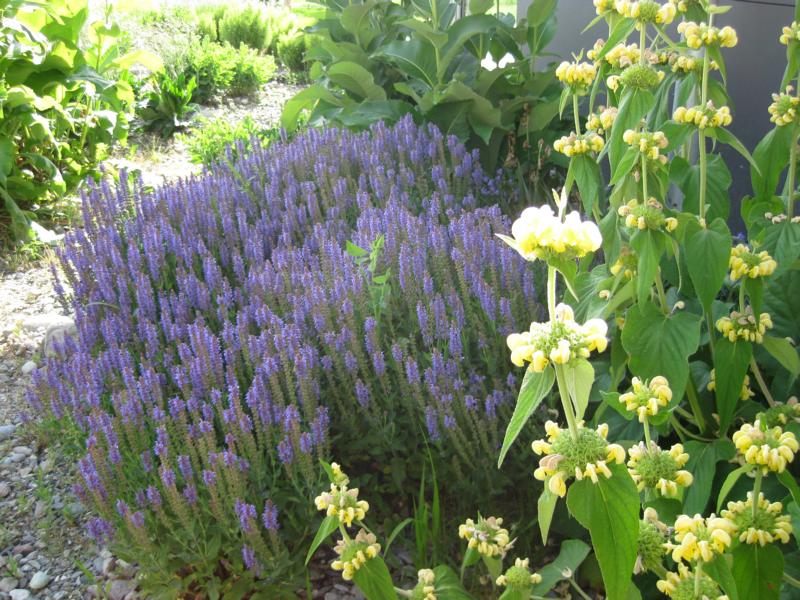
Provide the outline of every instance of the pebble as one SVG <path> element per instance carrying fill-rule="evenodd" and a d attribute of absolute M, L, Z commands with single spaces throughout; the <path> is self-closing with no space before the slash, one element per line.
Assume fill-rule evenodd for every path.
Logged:
<path fill-rule="evenodd" d="M 29 583 L 28 587 L 34 591 L 38 591 L 44 589 L 50 582 L 52 578 L 48 573 L 41 571 L 37 571 L 32 577 Z"/>
<path fill-rule="evenodd" d="M 117 580 L 113 580 L 108 591 L 108 593 L 110 600 L 124 600 L 126 596 L 136 590 L 136 582 L 129 580 L 123 580 L 119 579 Z"/>
<path fill-rule="evenodd" d="M 0 579 L 0 592 L 7 593 L 16 588 L 19 584 L 19 580 L 16 578 L 8 576 Z"/>
<path fill-rule="evenodd" d="M 4 482 L 0 483 L 0 499 L 4 498 L 10 494 L 11 490 L 10 485 L 7 483 Z"/>
<path fill-rule="evenodd" d="M 0 425 L 0 441 L 4 441 L 12 436 L 16 430 L 16 426 L 12 424 L 5 425 Z"/>
<path fill-rule="evenodd" d="M 23 375 L 27 375 L 33 372 L 37 367 L 36 363 L 33 361 L 27 361 L 21 368 L 21 372 Z"/>
<path fill-rule="evenodd" d="M 31 597 L 31 592 L 25 589 L 14 589 L 9 592 L 10 600 L 29 600 Z"/>

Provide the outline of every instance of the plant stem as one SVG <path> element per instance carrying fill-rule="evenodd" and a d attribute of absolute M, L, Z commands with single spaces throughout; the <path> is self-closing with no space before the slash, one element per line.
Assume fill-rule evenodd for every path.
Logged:
<path fill-rule="evenodd" d="M 573 113 L 576 131 L 577 135 L 581 135 L 580 119 L 579 110 L 579 100 L 577 94 L 573 93 L 572 95 L 573 103 Z"/>
<path fill-rule="evenodd" d="M 669 313 L 665 291 L 665 290 L 661 276 L 660 269 L 658 275 L 656 278 L 656 286 L 659 299 L 660 303 L 662 307 L 662 311 L 665 315 Z"/>
<path fill-rule="evenodd" d="M 642 181 L 642 189 L 643 195 L 642 202 L 643 204 L 647 202 L 649 198 L 648 193 L 648 180 L 646 156 L 643 152 L 641 155 L 641 168 L 640 166 Z"/>
<path fill-rule="evenodd" d="M 702 560 L 698 560 L 695 570 L 694 589 L 694 597 L 696 598 L 699 596 L 701 580 L 702 580 L 703 562 Z"/>
<path fill-rule="evenodd" d="M 770 407 L 774 407 L 776 405 L 775 401 L 770 392 L 754 358 L 751 358 L 750 367 L 760 388 Z"/>
<path fill-rule="evenodd" d="M 563 366 L 558 364 L 554 364 L 558 389 L 568 426 L 573 440 L 577 440 L 578 436 L 578 427 L 572 404 L 564 378 Z"/>
<path fill-rule="evenodd" d="M 548 316 L 551 321 L 555 321 L 556 293 L 556 269 L 553 267 L 548 265 L 547 292 L 547 296 Z"/>
<path fill-rule="evenodd" d="M 592 600 L 591 597 L 586 594 L 580 587 L 575 580 L 574 577 L 570 577 L 568 580 L 571 585 L 582 599 L 587 600 Z"/>
<path fill-rule="evenodd" d="M 649 424 L 647 416 L 645 416 L 642 424 L 643 424 L 644 435 L 646 446 L 646 452 L 650 452 L 652 442 L 650 432 Z"/>
<path fill-rule="evenodd" d="M 753 489 L 753 500 L 752 511 L 754 522 L 757 517 L 758 513 L 758 498 L 759 500 L 761 486 L 763 474 L 760 466 L 756 468 L 755 475 L 755 479 Z"/>
<path fill-rule="evenodd" d="M 705 219 L 707 179 L 707 164 L 705 134 L 703 130 L 699 128 L 698 133 L 698 148 L 700 172 L 699 193 L 699 218 Z M 708 85 L 710 65 L 710 58 L 708 49 L 704 49 L 704 53 L 702 77 L 701 82 L 701 106 L 704 108 L 708 101 Z M 713 14 L 709 14 L 709 27 L 713 20 Z"/>
<path fill-rule="evenodd" d="M 794 204 L 794 199 L 796 172 L 797 150 L 797 127 L 794 123 L 793 126 L 789 156 L 789 166 L 786 183 L 786 213 L 789 219 L 793 218 Z"/>
<path fill-rule="evenodd" d="M 690 376 L 686 388 L 686 394 L 698 429 L 702 432 L 705 428 L 706 425 L 699 402 L 699 399 L 693 381 Z"/>
<path fill-rule="evenodd" d="M 414 591 L 404 590 L 400 588 L 394 587 L 395 593 L 399 596 L 405 598 L 412 598 L 413 596 L 413 592 Z"/>
<path fill-rule="evenodd" d="M 800 580 L 797 579 L 785 573 L 783 575 L 784 582 L 785 581 L 791 586 L 796 588 L 800 588 Z"/>
<path fill-rule="evenodd" d="M 640 65 L 645 67 L 646 63 L 645 57 L 646 35 L 646 27 L 644 23 L 640 23 L 640 38 L 639 42 L 640 50 Z"/>

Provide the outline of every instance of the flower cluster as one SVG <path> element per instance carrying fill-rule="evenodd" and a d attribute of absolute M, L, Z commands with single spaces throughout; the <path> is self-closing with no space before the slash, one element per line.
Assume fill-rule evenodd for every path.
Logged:
<path fill-rule="evenodd" d="M 656 490 L 663 496 L 672 498 L 678 495 L 679 488 L 689 487 L 693 481 L 693 476 L 688 471 L 681 469 L 689 461 L 689 456 L 684 450 L 682 444 L 674 444 L 669 451 L 661 449 L 654 441 L 648 448 L 644 442 L 632 446 L 628 451 L 630 459 L 627 464 L 629 472 L 640 491 L 647 489 Z"/>
<path fill-rule="evenodd" d="M 579 213 L 575 211 L 569 212 L 563 220 L 555 214 L 549 205 L 526 208 L 514 222 L 511 229 L 512 237 L 498 236 L 527 260 L 532 261 L 537 259 L 544 260 L 557 256 L 567 258 L 579 258 L 598 249 L 602 243 L 602 237 L 596 224 L 590 221 L 582 221 Z"/>
<path fill-rule="evenodd" d="M 625 218 L 625 226 L 641 230 L 648 229 L 659 230 L 663 227 L 666 231 L 671 232 L 677 228 L 678 222 L 676 218 L 672 217 L 665 217 L 662 204 L 652 197 L 647 202 L 641 203 L 636 199 L 633 199 L 618 208 L 618 214 Z"/>
<path fill-rule="evenodd" d="M 604 15 L 615 11 L 614 5 L 616 0 L 593 0 L 594 5 L 598 16 Z"/>
<path fill-rule="evenodd" d="M 594 131 L 601 135 L 609 132 L 616 118 L 618 110 L 616 107 L 611 107 L 607 108 L 600 106 L 597 111 L 590 114 L 587 119 L 586 124 L 587 130 Z"/>
<path fill-rule="evenodd" d="M 616 260 L 609 268 L 610 273 L 615 276 L 621 272 L 626 279 L 631 279 L 636 273 L 638 262 L 638 258 L 634 250 L 630 246 L 626 245 L 620 249 L 619 257 Z"/>
<path fill-rule="evenodd" d="M 800 98 L 793 94 L 793 90 L 790 85 L 783 94 L 772 94 L 772 102 L 768 108 L 770 115 L 770 120 L 780 127 L 796 122 L 798 115 L 798 106 L 800 106 Z"/>
<path fill-rule="evenodd" d="M 746 277 L 753 279 L 760 277 L 765 277 L 771 275 L 777 267 L 777 262 L 771 257 L 767 251 L 753 252 L 746 244 L 738 244 L 731 249 L 731 253 L 729 261 L 730 276 L 733 281 Z"/>
<path fill-rule="evenodd" d="M 796 396 L 792 396 L 784 403 L 777 403 L 758 415 L 761 423 L 767 427 L 784 426 L 791 422 L 796 423 L 800 423 L 800 404 Z"/>
<path fill-rule="evenodd" d="M 640 521 L 637 543 L 637 558 L 633 572 L 637 574 L 645 571 L 651 571 L 661 567 L 663 554 L 668 532 L 668 527 L 660 521 L 657 511 L 650 506 L 644 510 L 643 517 Z"/>
<path fill-rule="evenodd" d="M 659 591 L 675 600 L 691 600 L 698 598 L 713 600 L 729 600 L 728 596 L 721 591 L 719 585 L 711 577 L 704 573 L 695 574 L 686 564 L 679 564 L 676 572 L 667 572 L 663 579 L 659 579 L 656 584 Z"/>
<path fill-rule="evenodd" d="M 666 164 L 667 156 L 659 152 L 668 146 L 668 141 L 664 133 L 659 131 L 653 132 L 639 132 L 629 129 L 624 132 L 623 137 L 623 141 L 631 147 L 635 147 L 650 160 Z"/>
<path fill-rule="evenodd" d="M 418 571 L 418 583 L 412 591 L 411 596 L 412 600 L 437 600 L 435 585 L 435 579 L 436 579 L 434 571 L 430 569 L 422 569 Z"/>
<path fill-rule="evenodd" d="M 503 519 L 494 517 L 483 518 L 479 516 L 477 523 L 471 519 L 460 525 L 458 534 L 460 538 L 467 540 L 469 548 L 477 551 L 480 555 L 488 557 L 504 557 L 506 553 L 511 547 L 513 543 L 510 539 L 508 531 L 502 527 Z"/>
<path fill-rule="evenodd" d="M 732 544 L 732 536 L 736 530 L 735 524 L 727 519 L 713 515 L 707 518 L 697 514 L 692 517 L 687 515 L 680 515 L 676 520 L 674 526 L 674 538 L 676 543 L 668 543 L 666 546 L 675 562 L 688 562 L 697 561 L 710 562 L 715 556 L 723 553 Z"/>
<path fill-rule="evenodd" d="M 668 61 L 671 66 L 671 70 L 675 73 L 689 74 L 689 73 L 701 71 L 703 66 L 703 58 L 700 57 L 682 54 L 673 54 L 669 56 Z M 719 66 L 717 62 L 713 60 L 709 60 L 709 70 L 718 70 Z"/>
<path fill-rule="evenodd" d="M 548 436 L 547 440 L 537 440 L 532 443 L 532 449 L 538 455 L 544 455 L 534 473 L 535 478 L 545 482 L 551 492 L 561 497 L 566 495 L 566 481 L 573 476 L 579 480 L 587 478 L 596 484 L 600 475 L 610 479 L 612 473 L 608 466 L 609 463 L 623 464 L 625 460 L 625 451 L 619 444 L 609 444 L 606 440 L 608 425 L 600 424 L 595 431 L 581 426 L 578 430 L 578 436 L 574 439 L 568 430 L 562 430 L 554 421 L 549 421 L 544 425 Z"/>
<path fill-rule="evenodd" d="M 753 501 L 753 492 L 748 492 L 746 501 L 729 502 L 726 510 L 721 511 L 721 516 L 735 524 L 736 530 L 735 535 L 742 543 L 764 545 L 775 542 L 788 543 L 793 530 L 789 516 L 782 513 L 783 505 L 779 502 L 768 502 L 763 493 L 759 493 L 757 508 L 754 512 Z"/>
<path fill-rule="evenodd" d="M 552 143 L 555 150 L 569 157 L 592 152 L 600 152 L 604 146 L 604 141 L 602 137 L 593 131 L 590 130 L 583 134 L 579 135 L 573 132 L 568 136 L 564 136 Z"/>
<path fill-rule="evenodd" d="M 790 26 L 783 26 L 780 38 L 779 37 L 780 43 L 787 46 L 792 43 L 800 40 L 800 23 L 793 21 Z"/>
<path fill-rule="evenodd" d="M 613 91 L 616 91 L 620 85 L 633 88 L 650 90 L 655 87 L 664 79 L 665 75 L 664 71 L 655 69 L 648 65 L 636 64 L 624 69 L 621 74 L 608 76 L 606 83 L 608 88 Z"/>
<path fill-rule="evenodd" d="M 732 311 L 729 317 L 723 317 L 717 320 L 715 325 L 718 331 L 732 342 L 741 339 L 752 342 L 759 343 L 763 343 L 763 337 L 767 330 L 773 328 L 773 323 L 770 314 L 765 312 L 761 312 L 757 321 L 751 307 L 747 305 L 743 312 L 736 311 Z"/>
<path fill-rule="evenodd" d="M 638 63 L 640 59 L 640 50 L 637 44 L 631 44 L 619 43 L 606 52 L 604 56 L 600 59 L 605 62 L 613 68 L 619 69 L 623 69 Z M 595 44 L 593 48 L 587 52 L 587 58 L 597 61 L 601 50 L 605 44 L 604 40 L 600 39 Z"/>
<path fill-rule="evenodd" d="M 381 546 L 377 543 L 377 539 L 375 535 L 364 530 L 360 529 L 355 538 L 351 540 L 346 540 L 342 539 L 338 541 L 334 549 L 339 558 L 335 560 L 331 563 L 331 568 L 336 571 L 341 571 L 343 579 L 348 581 L 352 579 L 356 571 L 371 559 L 376 557 L 380 552 Z"/>
<path fill-rule="evenodd" d="M 703 23 L 698 23 L 690 21 L 684 21 L 678 25 L 678 32 L 683 35 L 689 48 L 698 49 L 702 46 L 714 46 L 732 48 L 738 43 L 738 38 L 735 30 L 729 26 L 719 28 Z"/>
<path fill-rule="evenodd" d="M 238 163 L 152 191 L 126 179 L 116 188 L 105 182 L 86 190 L 83 226 L 70 233 L 59 251 L 63 273 L 55 287 L 62 300 L 74 306 L 77 335 L 65 338 L 35 377 L 29 401 L 38 414 L 75 423 L 88 440 L 76 492 L 99 515 L 91 530 L 142 550 L 155 536 L 163 547 L 206 547 L 194 539 L 213 521 L 224 534 L 218 557 L 189 557 L 199 563 L 213 559 L 241 565 L 246 536 L 248 563 L 269 573 L 278 554 L 307 543 L 296 521 L 282 520 L 286 499 L 300 486 L 317 484 L 316 463 L 329 456 L 331 429 L 343 432 L 340 459 L 349 462 L 350 440 L 372 435 L 375 445 L 385 441 L 373 433 L 389 412 L 397 423 L 425 423 L 428 435 L 442 444 L 432 457 L 448 473 L 489 462 L 502 437 L 502 420 L 512 409 L 516 390 L 507 361 L 464 360 L 466 356 L 503 354 L 505 334 L 527 327 L 536 297 L 533 275 L 524 260 L 497 243 L 494 233 L 509 226 L 498 207 L 480 208 L 500 200 L 501 179 L 484 174 L 477 154 L 433 128 L 405 119 L 391 127 L 379 123 L 369 131 L 311 130 L 287 142 L 241 154 Z M 375 305 L 372 274 L 346 251 L 348 241 L 366 249 L 384 235 L 375 274 L 391 273 L 387 304 L 393 316 L 391 328 L 381 327 L 381 307 Z"/>
<path fill-rule="evenodd" d="M 315 504 L 318 510 L 325 511 L 327 516 L 331 516 L 336 518 L 347 527 L 352 526 L 353 521 L 363 521 L 370 506 L 365 500 L 358 500 L 359 489 L 355 488 L 351 489 L 347 488 L 349 480 L 343 473 L 337 464 L 333 462 L 332 466 L 335 476 L 335 482 L 331 483 L 330 490 L 321 494 L 315 498 Z"/>
<path fill-rule="evenodd" d="M 676 5 L 671 1 L 661 4 L 653 0 L 615 0 L 615 10 L 621 15 L 625 17 L 635 19 L 640 23 L 653 23 L 661 25 L 668 25 L 674 20 L 677 10 Z"/>
<path fill-rule="evenodd" d="M 626 405 L 626 410 L 636 413 L 640 422 L 644 422 L 646 418 L 657 414 L 660 408 L 666 407 L 672 399 L 672 392 L 666 378 L 662 376 L 657 376 L 649 380 L 643 381 L 637 377 L 632 377 L 632 390 L 621 395 L 619 400 Z"/>
<path fill-rule="evenodd" d="M 585 94 L 591 86 L 597 74 L 597 68 L 593 63 L 576 61 L 570 62 L 564 61 L 556 68 L 556 77 L 563 83 L 571 88 L 575 94 Z"/>
<path fill-rule="evenodd" d="M 509 567 L 504 574 L 499 576 L 496 581 L 496 585 L 514 590 L 526 591 L 530 589 L 530 586 L 540 583 L 542 579 L 541 575 L 531 572 L 529 566 L 529 559 L 524 559 L 516 558 L 513 566 Z"/>
<path fill-rule="evenodd" d="M 750 387 L 750 378 L 748 374 L 745 374 L 741 391 L 739 397 L 740 400 L 745 401 L 754 396 L 755 394 Z M 707 391 L 715 391 L 716 387 L 716 380 L 715 369 L 710 370 L 710 380 L 707 386 Z"/>
<path fill-rule="evenodd" d="M 794 434 L 777 426 L 770 428 L 763 426 L 758 418 L 753 424 L 744 423 L 740 429 L 733 434 L 732 439 L 743 463 L 759 466 L 763 474 L 770 472 L 782 473 L 787 465 L 793 461 L 795 455 L 798 451 L 798 442 Z"/>
<path fill-rule="evenodd" d="M 730 108 L 726 106 L 716 108 L 711 100 L 705 106 L 685 107 L 681 106 L 676 109 L 673 114 L 673 118 L 676 122 L 693 125 L 700 129 L 723 127 L 730 125 L 732 121 L 732 117 L 730 112 Z"/>
<path fill-rule="evenodd" d="M 526 362 L 530 362 L 530 368 L 536 372 L 542 372 L 551 362 L 558 365 L 566 364 L 576 358 L 588 358 L 593 350 L 601 354 L 607 347 L 607 323 L 602 319 L 590 319 L 583 326 L 575 321 L 572 309 L 567 304 L 559 304 L 556 308 L 556 319 L 544 323 L 532 322 L 528 332 L 510 334 L 507 339 L 507 344 L 511 352 L 511 362 L 517 366 L 524 366 Z"/>
<path fill-rule="evenodd" d="M 795 216 L 790 219 L 785 213 L 781 213 L 775 214 L 771 212 L 765 212 L 764 217 L 769 220 L 774 224 L 777 224 L 789 220 L 793 223 L 800 223 L 800 216 Z"/>

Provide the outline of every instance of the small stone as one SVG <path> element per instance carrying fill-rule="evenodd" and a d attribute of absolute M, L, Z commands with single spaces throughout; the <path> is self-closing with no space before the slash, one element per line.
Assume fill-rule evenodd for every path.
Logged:
<path fill-rule="evenodd" d="M 23 375 L 27 375 L 33 372 L 38 367 L 34 361 L 26 361 L 21 368 L 21 372 Z"/>
<path fill-rule="evenodd" d="M 54 325 L 48 328 L 45 335 L 43 343 L 43 352 L 44 356 L 49 357 L 55 355 L 55 348 L 56 344 L 62 344 L 64 340 L 67 336 L 73 336 L 77 334 L 77 329 L 74 323 L 71 319 L 67 318 L 68 322 Z"/>
<path fill-rule="evenodd" d="M 46 514 L 47 510 L 47 503 L 40 500 L 36 502 L 34 513 L 34 519 L 40 519 Z"/>
<path fill-rule="evenodd" d="M 3 482 L 1 483 L 0 484 L 0 498 L 4 498 L 10 494 L 11 489 L 8 483 Z"/>
<path fill-rule="evenodd" d="M 13 453 L 21 454 L 25 456 L 29 456 L 33 453 L 32 449 L 26 446 L 16 446 L 12 448 Z"/>
<path fill-rule="evenodd" d="M 52 578 L 48 573 L 41 571 L 37 571 L 32 577 L 29 583 L 29 587 L 31 590 L 38 591 L 45 588 L 50 582 Z"/>
<path fill-rule="evenodd" d="M 82 503 L 77 501 L 67 504 L 64 508 L 66 514 L 71 518 L 76 518 L 80 516 L 86 512 L 86 509 Z"/>
<path fill-rule="evenodd" d="M 8 424 L 4 425 L 0 425 L 0 442 L 10 438 L 14 433 L 16 429 L 16 426 L 12 424 Z"/>
<path fill-rule="evenodd" d="M 136 583 L 131 580 L 121 580 L 113 580 L 108 591 L 109 600 L 124 600 L 125 597 L 136 590 Z"/>
<path fill-rule="evenodd" d="M 102 571 L 103 575 L 108 576 L 114 569 L 115 561 L 114 557 L 108 557 L 103 560 Z"/>
<path fill-rule="evenodd" d="M 28 600 L 32 597 L 30 591 L 23 589 L 17 589 L 9 591 L 10 600 Z"/>
<path fill-rule="evenodd" d="M 17 587 L 19 583 L 18 579 L 11 577 L 5 577 L 0 580 L 0 592 L 8 593 Z"/>
<path fill-rule="evenodd" d="M 20 544 L 16 546 L 12 549 L 13 554 L 18 555 L 26 556 L 31 553 L 34 549 L 33 545 L 28 543 L 23 543 L 25 544 Z"/>

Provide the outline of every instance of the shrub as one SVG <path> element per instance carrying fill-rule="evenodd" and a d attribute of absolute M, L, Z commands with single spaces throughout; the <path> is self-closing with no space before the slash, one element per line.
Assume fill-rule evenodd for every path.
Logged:
<path fill-rule="evenodd" d="M 302 73 L 306 70 L 305 63 L 305 55 L 310 45 L 311 37 L 305 34 L 296 33 L 285 33 L 278 36 L 276 44 L 276 56 L 282 65 L 294 73 Z"/>
<path fill-rule="evenodd" d="M 172 136 L 175 131 L 183 130 L 189 125 L 191 116 L 196 110 L 196 105 L 192 103 L 192 97 L 197 84 L 194 78 L 187 78 L 183 74 L 173 77 L 167 73 L 161 73 L 153 79 L 151 88 L 137 105 L 136 114 L 142 121 L 144 130 L 156 132 L 164 138 Z"/>
<path fill-rule="evenodd" d="M 224 118 L 212 120 L 203 120 L 187 134 L 182 138 L 188 149 L 193 163 L 203 164 L 207 169 L 219 162 L 235 161 L 241 156 L 252 151 L 254 141 L 258 141 L 260 148 L 265 148 L 277 141 L 290 139 L 291 136 L 277 127 L 262 128 L 251 117 L 247 117 L 235 124 Z"/>
<path fill-rule="evenodd" d="M 192 100 L 199 103 L 208 103 L 218 96 L 227 93 L 235 96 L 251 94 L 274 76 L 275 64 L 273 57 L 258 55 L 254 50 L 243 47 L 238 50 L 227 44 L 221 45 L 205 40 L 192 46 L 188 54 L 186 70 L 188 75 L 195 76 L 197 84 Z"/>
<path fill-rule="evenodd" d="M 199 34 L 204 39 L 219 43 L 221 42 L 220 31 L 220 23 L 228 8 L 228 4 L 220 4 L 218 5 L 202 5 L 195 8 L 195 13 L 197 17 Z"/>
<path fill-rule="evenodd" d="M 221 42 L 228 43 L 237 48 L 244 46 L 260 51 L 268 49 L 272 42 L 272 33 L 269 27 L 269 22 L 262 5 L 257 4 L 238 7 L 229 7 L 224 13 L 219 22 L 219 38 Z"/>
<path fill-rule="evenodd" d="M 430 450 L 440 480 L 447 481 L 446 501 L 457 516 L 464 491 L 485 500 L 504 487 L 491 466 L 516 383 L 503 356 L 503 335 L 521 326 L 536 308 L 532 276 L 520 259 L 497 244 L 493 233 L 509 227 L 497 208 L 476 208 L 501 196 L 500 181 L 481 172 L 476 155 L 432 128 L 418 128 L 406 119 L 393 128 L 377 125 L 367 134 L 312 130 L 290 142 L 255 151 L 232 168 L 219 166 L 214 173 L 155 191 L 94 189 L 84 202 L 86 229 L 71 233 L 60 259 L 74 295 L 78 336 L 68 340 L 37 378 L 32 404 L 38 409 L 81 426 L 89 438 L 77 491 L 99 514 L 91 523 L 94 534 L 113 537 L 114 550 L 141 563 L 147 585 L 182 591 L 224 591 L 236 583 L 254 591 L 292 580 L 311 531 L 311 516 L 304 507 L 319 483 L 314 463 L 334 445 L 355 472 L 377 489 L 391 490 L 396 498 L 375 506 L 377 513 L 406 512 Z M 513 487 L 505 487 L 507 500 L 524 504 Z"/>

